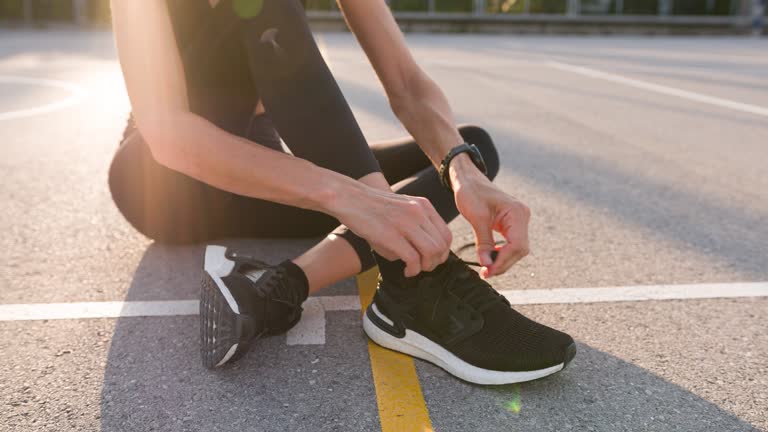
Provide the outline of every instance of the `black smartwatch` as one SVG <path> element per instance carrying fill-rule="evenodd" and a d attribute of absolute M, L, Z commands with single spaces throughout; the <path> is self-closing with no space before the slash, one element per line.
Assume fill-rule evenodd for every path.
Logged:
<path fill-rule="evenodd" d="M 462 153 L 467 153 L 474 164 L 483 174 L 487 175 L 487 169 L 483 158 L 478 148 L 474 145 L 466 142 L 450 150 L 441 163 L 438 171 L 441 182 L 447 189 L 453 191 L 451 183 L 448 169 L 453 158 Z"/>

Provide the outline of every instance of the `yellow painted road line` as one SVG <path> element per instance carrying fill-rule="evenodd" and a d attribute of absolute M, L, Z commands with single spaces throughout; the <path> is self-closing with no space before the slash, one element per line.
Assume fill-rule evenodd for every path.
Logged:
<path fill-rule="evenodd" d="M 403 354 L 383 348 L 369 340 L 368 345 L 381 425 L 382 432 L 432 431 L 432 426 L 417 376 L 414 363 L 412 358 Z M 361 308 L 364 314 L 371 301 L 376 290 L 378 273 L 376 267 L 358 276 L 357 280 L 360 296 Z"/>

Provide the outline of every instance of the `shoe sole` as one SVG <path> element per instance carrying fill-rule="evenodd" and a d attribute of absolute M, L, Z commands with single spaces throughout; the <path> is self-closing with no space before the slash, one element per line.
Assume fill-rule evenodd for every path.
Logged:
<path fill-rule="evenodd" d="M 219 246 L 207 246 L 205 256 L 204 271 L 202 279 L 199 315 L 200 319 L 201 355 L 203 365 L 208 368 L 214 368 L 219 367 L 242 356 L 248 350 L 250 338 L 244 336 L 253 334 L 254 326 L 250 318 L 242 314 L 231 292 L 223 282 L 222 278 L 230 274 L 234 267 L 235 263 L 225 257 L 226 248 Z"/>
<path fill-rule="evenodd" d="M 574 343 L 566 349 L 566 358 L 563 363 L 554 366 L 539 370 L 515 372 L 484 369 L 467 363 L 436 343 L 414 331 L 406 329 L 404 337 L 399 338 L 382 329 L 369 318 L 369 314 L 375 314 L 377 318 L 382 320 L 388 324 L 393 325 L 392 321 L 378 310 L 375 304 L 371 304 L 366 312 L 363 321 L 363 328 L 369 338 L 382 347 L 401 352 L 432 363 L 464 381 L 484 385 L 499 385 L 526 382 L 542 378 L 561 371 L 575 357 L 576 347 Z"/>

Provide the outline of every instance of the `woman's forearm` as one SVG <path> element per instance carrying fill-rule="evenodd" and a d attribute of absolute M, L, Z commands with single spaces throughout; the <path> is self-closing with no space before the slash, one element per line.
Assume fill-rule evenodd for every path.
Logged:
<path fill-rule="evenodd" d="M 425 74 L 419 70 L 415 77 L 409 81 L 404 91 L 399 94 L 391 96 L 390 101 L 393 111 L 407 130 L 413 137 L 435 166 L 439 165 L 443 157 L 448 153 L 450 149 L 460 144 L 463 140 L 456 127 L 454 116 L 447 99 L 440 88 Z"/>
<path fill-rule="evenodd" d="M 240 137 L 230 134 L 195 114 L 186 112 L 172 115 L 165 129 L 166 133 L 145 135 L 156 161 L 166 166 L 212 186 L 234 193 L 334 215 L 337 211 L 338 197 L 343 194 L 353 194 L 365 186 L 351 178 L 317 166 L 308 161 L 264 147 Z"/>
<path fill-rule="evenodd" d="M 452 148 L 462 143 L 463 139 L 457 129 L 453 114 L 447 99 L 441 89 L 423 72 L 419 69 L 414 78 L 410 80 L 405 92 L 390 98 L 393 111 L 435 166 L 439 167 L 442 160 Z M 453 159 L 449 168 L 449 175 L 455 191 L 460 184 L 473 181 L 477 179 L 485 180 L 485 177 L 466 154 L 460 154 Z"/>

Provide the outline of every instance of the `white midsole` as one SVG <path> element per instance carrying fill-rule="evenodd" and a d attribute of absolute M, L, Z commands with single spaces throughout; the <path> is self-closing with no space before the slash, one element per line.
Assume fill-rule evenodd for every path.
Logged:
<path fill-rule="evenodd" d="M 548 368 L 532 371 L 512 372 L 483 369 L 472 365 L 462 360 L 444 348 L 427 338 L 414 331 L 406 329 L 404 338 L 398 338 L 381 329 L 372 322 L 366 314 L 363 320 L 363 326 L 366 333 L 372 340 L 381 346 L 413 356 L 430 362 L 440 367 L 455 376 L 469 382 L 486 385 L 495 385 L 516 383 L 534 380 L 556 373 L 564 368 L 564 362 Z M 380 318 L 388 322 L 393 322 L 385 316 L 373 305 L 373 312 Z"/>

